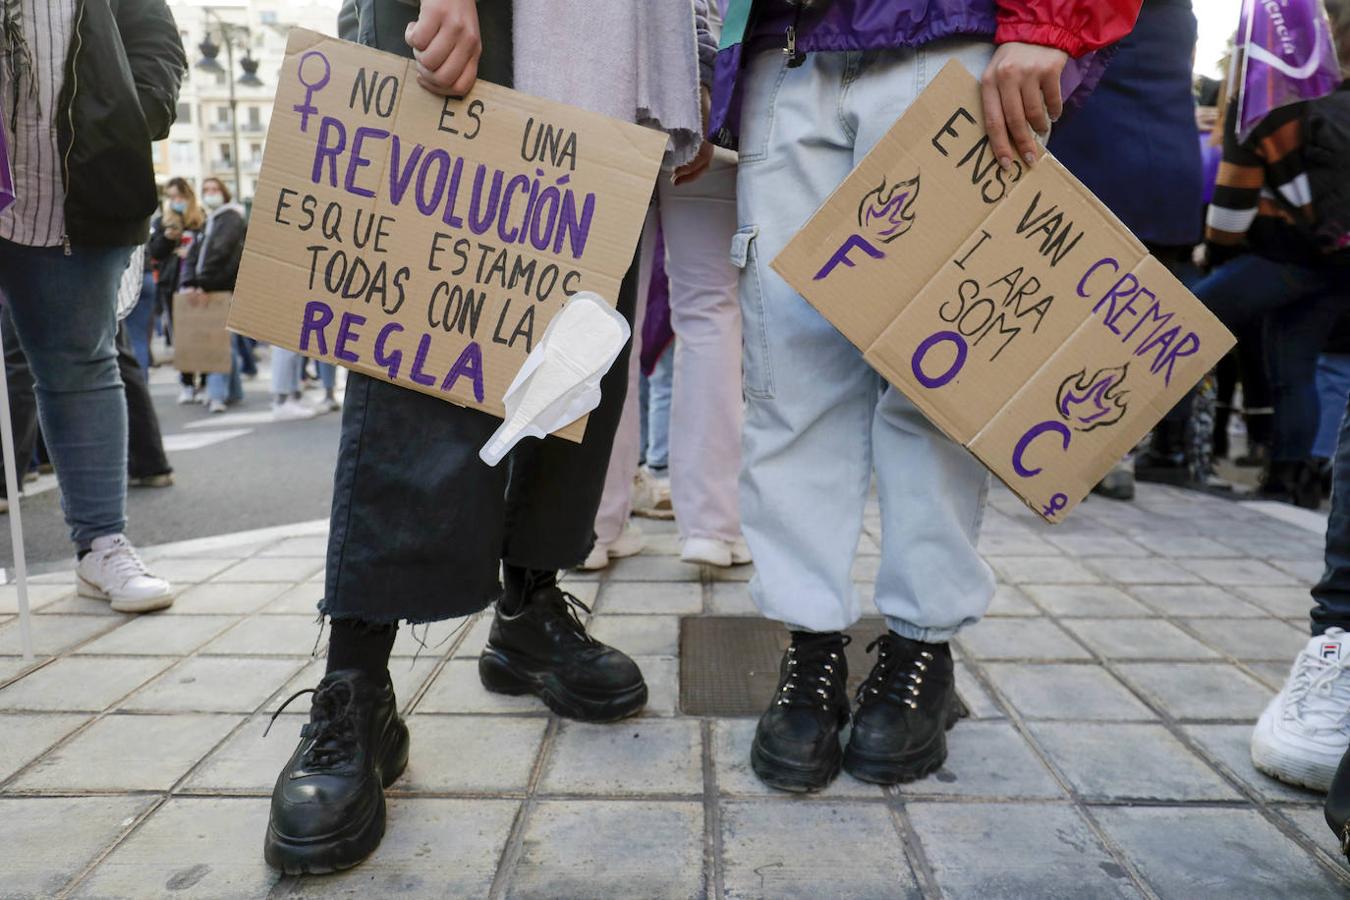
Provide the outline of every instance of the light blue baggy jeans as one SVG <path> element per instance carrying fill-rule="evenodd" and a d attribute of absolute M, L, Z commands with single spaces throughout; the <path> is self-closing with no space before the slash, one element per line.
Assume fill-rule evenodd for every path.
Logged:
<path fill-rule="evenodd" d="M 744 386 L 747 399 L 741 493 L 744 532 L 757 566 L 750 593 L 765 616 L 811 631 L 842 630 L 858 620 L 861 600 L 851 576 L 872 474 L 876 473 L 883 535 L 875 601 L 891 629 L 910 639 L 940 642 L 981 618 L 993 596 L 994 578 L 975 548 L 988 484 L 987 471 L 969 452 L 943 435 L 906 397 L 883 382 L 859 351 L 770 268 L 769 263 L 938 72 L 954 56 L 978 76 L 992 55 L 993 45 L 961 38 L 914 49 L 809 54 L 801 67 L 788 68 L 781 52 L 764 52 L 749 61 L 744 86 L 738 188 L 739 229 L 732 244 L 732 261 L 739 267 L 744 329 Z"/>

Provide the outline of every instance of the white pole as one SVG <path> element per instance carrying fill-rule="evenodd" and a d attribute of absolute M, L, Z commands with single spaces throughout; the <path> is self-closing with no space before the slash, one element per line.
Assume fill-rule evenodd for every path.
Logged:
<path fill-rule="evenodd" d="M 27 576 L 19 499 L 21 483 L 16 469 L 14 440 L 8 394 L 7 375 L 2 357 L 0 360 L 0 443 L 3 449 L 3 461 L 10 520 L 18 601 L 20 635 L 24 661 L 32 661 L 34 657 L 29 603 L 27 589 Z"/>

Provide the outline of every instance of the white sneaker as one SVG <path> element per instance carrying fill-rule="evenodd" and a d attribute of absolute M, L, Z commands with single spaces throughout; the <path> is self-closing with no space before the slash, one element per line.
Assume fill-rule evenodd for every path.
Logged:
<path fill-rule="evenodd" d="M 658 477 L 646 467 L 642 465 L 635 476 L 633 491 L 633 514 L 643 517 L 662 520 L 669 520 L 675 518 L 671 497 L 669 478 Z"/>
<path fill-rule="evenodd" d="M 731 544 L 732 565 L 736 566 L 750 564 L 753 560 L 752 555 L 747 543 L 744 538 L 739 538 Z"/>
<path fill-rule="evenodd" d="M 730 542 L 714 538 L 688 538 L 682 546 L 681 560 L 692 564 L 706 564 L 723 568 L 751 563 L 752 559 L 749 549 L 742 537 Z"/>
<path fill-rule="evenodd" d="M 598 571 L 607 567 L 611 559 L 626 558 L 640 553 L 645 546 L 645 538 L 640 528 L 631 522 L 627 522 L 619 536 L 613 543 L 603 544 L 597 541 L 591 552 L 578 568 L 584 571 Z"/>
<path fill-rule="evenodd" d="M 285 401 L 278 404 L 274 403 L 272 410 L 272 418 L 277 421 L 291 421 L 311 419 L 316 415 L 315 411 L 296 398 L 289 398 Z"/>
<path fill-rule="evenodd" d="M 77 591 L 79 596 L 92 599 L 109 600 L 113 610 L 121 612 L 142 613 L 171 606 L 174 600 L 171 585 L 166 581 L 151 575 L 131 544 L 122 534 L 98 537 L 92 542 L 91 550 L 77 564 Z"/>
<path fill-rule="evenodd" d="M 317 405 L 315 408 L 316 415 L 340 411 L 342 408 L 341 403 L 334 397 L 325 396 Z"/>
<path fill-rule="evenodd" d="M 196 402 L 197 397 L 194 387 L 185 385 L 181 387 L 180 393 L 177 402 L 180 405 L 188 405 Z"/>
<path fill-rule="evenodd" d="M 227 405 L 225 402 L 216 400 L 210 400 L 207 405 L 207 410 L 208 414 L 224 414 L 227 410 Z"/>
<path fill-rule="evenodd" d="M 1282 781 L 1324 792 L 1329 788 L 1337 768 L 1350 743 L 1350 654 L 1346 644 L 1349 635 L 1339 628 L 1330 628 L 1325 634 L 1312 638 L 1295 660 L 1289 677 L 1280 693 L 1270 701 L 1255 727 L 1251 742 L 1251 758 L 1257 769 Z"/>

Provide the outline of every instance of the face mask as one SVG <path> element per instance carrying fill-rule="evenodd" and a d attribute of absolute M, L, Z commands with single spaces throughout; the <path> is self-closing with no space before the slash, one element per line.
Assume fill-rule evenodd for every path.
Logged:
<path fill-rule="evenodd" d="M 521 438 L 528 436 L 541 438 L 570 424 L 597 407 L 601 399 L 600 382 L 630 337 L 630 329 L 624 318 L 594 293 L 582 291 L 573 296 L 555 316 L 504 395 L 505 420 L 480 451 L 480 459 L 494 467 Z"/>
<path fill-rule="evenodd" d="M 222 205 L 223 201 L 223 194 L 214 193 L 204 193 L 201 198 L 203 205 L 210 209 L 215 209 Z"/>
<path fill-rule="evenodd" d="M 187 211 L 187 203 L 183 200 L 172 200 L 169 205 L 172 211 L 181 215 Z"/>

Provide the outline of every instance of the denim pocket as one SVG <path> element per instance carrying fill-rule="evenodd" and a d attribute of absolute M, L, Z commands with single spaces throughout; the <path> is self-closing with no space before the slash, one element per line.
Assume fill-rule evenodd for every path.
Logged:
<path fill-rule="evenodd" d="M 742 311 L 743 369 L 743 389 L 748 397 L 759 399 L 772 399 L 774 391 L 771 359 L 769 350 L 768 327 L 762 287 L 762 281 L 755 241 L 759 231 L 758 226 L 750 225 L 739 229 L 733 237 L 729 259 L 739 271 L 739 291 Z"/>
<path fill-rule="evenodd" d="M 738 163 L 743 164 L 756 162 L 767 158 L 774 120 L 777 94 L 787 72 L 786 61 L 783 53 L 765 51 L 749 61 L 742 76 L 742 91 L 738 151 Z"/>

